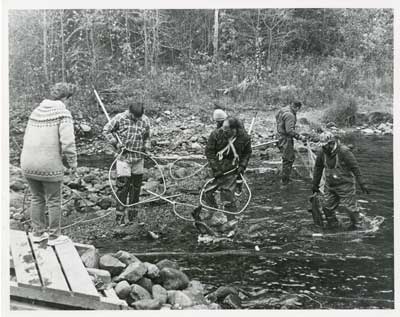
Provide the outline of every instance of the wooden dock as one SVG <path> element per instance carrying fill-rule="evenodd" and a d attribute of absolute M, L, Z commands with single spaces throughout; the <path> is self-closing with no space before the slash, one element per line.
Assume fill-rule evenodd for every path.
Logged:
<path fill-rule="evenodd" d="M 128 308 L 126 302 L 118 299 L 112 288 L 101 292 L 97 291 L 80 257 L 77 248 L 71 240 L 51 247 L 45 243 L 33 243 L 30 235 L 23 231 L 10 230 L 10 291 L 11 309 L 41 309 L 45 307 L 60 309 L 120 310 Z M 12 271 L 16 276 L 11 275 Z"/>

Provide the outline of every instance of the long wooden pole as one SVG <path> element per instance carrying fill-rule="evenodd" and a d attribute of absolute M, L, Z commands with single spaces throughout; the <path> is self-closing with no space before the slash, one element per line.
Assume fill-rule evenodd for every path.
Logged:
<path fill-rule="evenodd" d="M 102 109 L 107 118 L 108 122 L 111 122 L 111 120 L 100 97 L 97 92 L 95 88 L 94 91 L 96 98 Z M 122 145 L 122 142 L 119 136 L 116 133 L 114 134 L 118 142 Z"/>

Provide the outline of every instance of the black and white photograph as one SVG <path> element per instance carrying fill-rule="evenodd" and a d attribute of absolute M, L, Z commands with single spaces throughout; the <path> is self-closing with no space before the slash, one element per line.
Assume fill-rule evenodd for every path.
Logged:
<path fill-rule="evenodd" d="M 42 5 L 15 6 L 3 3 L 3 24 L 2 113 L 4 147 L 2 151 L 2 238 L 2 277 L 3 311 L 66 310 L 161 311 L 254 311 L 303 310 L 368 311 L 395 313 L 395 284 L 396 236 L 394 146 L 395 39 L 396 9 L 383 2 L 370 7 L 323 7 L 298 5 L 266 7 L 261 1 L 254 7 L 211 5 L 146 7 L 130 1 L 115 8 L 112 2 L 80 8 L 59 1 L 58 7 Z"/>

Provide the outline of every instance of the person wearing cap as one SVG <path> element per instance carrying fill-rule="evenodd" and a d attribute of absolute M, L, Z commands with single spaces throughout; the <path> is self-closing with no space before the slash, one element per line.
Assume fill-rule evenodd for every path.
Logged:
<path fill-rule="evenodd" d="M 351 229 L 356 229 L 360 227 L 361 221 L 356 199 L 356 181 L 363 193 L 369 194 L 368 189 L 363 180 L 357 160 L 351 151 L 347 146 L 341 144 L 339 138 L 334 136 L 331 132 L 323 132 L 320 137 L 321 148 L 318 152 L 315 163 L 313 178 L 313 185 L 312 189 L 313 193 L 319 193 L 320 180 L 324 171 L 325 173 L 325 186 L 324 190 L 325 200 L 323 211 L 326 217 L 328 228 L 334 228 L 340 226 L 336 217 L 335 212 L 339 204 L 345 209 L 349 216 L 351 223 Z"/>
<path fill-rule="evenodd" d="M 131 205 L 139 202 L 144 170 L 144 160 L 143 155 L 136 152 L 147 152 L 150 148 L 150 123 L 149 119 L 144 113 L 144 104 L 132 97 L 125 99 L 125 103 L 128 109 L 112 118 L 103 128 L 103 134 L 107 140 L 113 147 L 117 154 L 122 153 L 118 158 L 116 163 L 117 177 L 116 183 L 117 189 L 117 196 L 120 202 L 125 205 L 127 204 Z M 116 218 L 117 223 L 132 222 L 136 218 L 138 210 L 135 206 L 127 208 L 118 202 Z M 117 139 L 117 135 L 121 142 Z"/>
<path fill-rule="evenodd" d="M 236 212 L 235 193 L 237 176 L 243 174 L 246 168 L 252 152 L 251 143 L 251 139 L 243 127 L 242 123 L 237 118 L 227 117 L 223 122 L 222 127 L 214 130 L 211 134 L 206 145 L 205 154 L 209 163 L 214 179 L 205 190 L 205 200 L 206 204 L 214 208 L 218 208 L 214 197 L 215 191 L 219 190 L 221 194 L 221 201 L 224 209 L 231 212 Z M 228 215 L 228 219 L 232 219 L 233 215 Z"/>
<path fill-rule="evenodd" d="M 301 109 L 302 103 L 298 101 L 294 101 L 293 103 L 279 110 L 279 111 L 276 115 L 277 130 L 278 142 L 278 147 L 282 155 L 282 173 L 281 178 L 283 186 L 289 183 L 293 164 L 295 159 L 294 147 L 294 143 L 293 139 L 302 140 L 304 139 L 300 134 L 296 132 L 297 112 Z"/>
<path fill-rule="evenodd" d="M 70 170 L 70 174 L 75 175 L 77 166 L 77 154 L 76 150 L 73 120 L 70 112 L 67 108 L 70 103 L 70 98 L 75 92 L 75 86 L 71 84 L 62 82 L 54 85 L 50 91 L 50 97 L 42 101 L 39 106 L 35 108 L 29 117 L 25 131 L 20 161 L 22 171 L 28 183 L 32 195 L 31 202 L 31 218 L 33 230 L 33 242 L 39 242 L 48 240 L 49 244 L 65 241 L 66 237 L 61 235 L 60 223 L 61 219 L 61 189 L 64 173 L 64 162 Z M 45 214 L 48 210 L 48 220 Z"/>
<path fill-rule="evenodd" d="M 215 109 L 213 113 L 213 121 L 216 122 L 217 128 L 221 128 L 224 121 L 227 117 L 227 116 L 226 112 L 222 109 L 218 108 L 219 109 Z"/>

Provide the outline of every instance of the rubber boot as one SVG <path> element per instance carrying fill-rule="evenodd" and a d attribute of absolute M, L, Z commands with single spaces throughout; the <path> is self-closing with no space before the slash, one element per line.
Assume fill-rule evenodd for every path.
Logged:
<path fill-rule="evenodd" d="M 117 178 L 116 184 L 117 188 L 117 192 L 116 193 L 119 200 L 120 201 L 124 204 L 126 204 L 129 190 L 129 177 L 123 176 Z M 118 204 L 116 208 L 116 221 L 118 224 L 122 224 L 126 222 L 125 221 L 126 208 L 117 202 Z"/>
<path fill-rule="evenodd" d="M 242 193 L 242 191 L 243 181 L 241 180 L 236 180 L 236 184 L 235 195 L 236 197 L 240 197 Z"/>
<path fill-rule="evenodd" d="M 337 216 L 333 216 L 331 217 L 326 217 L 327 223 L 326 228 L 329 229 L 335 229 L 339 228 L 339 222 L 337 218 L 335 217 Z"/>
<path fill-rule="evenodd" d="M 359 212 L 353 212 L 349 214 L 350 218 L 350 225 L 349 229 L 352 230 L 357 230 L 362 229 L 363 225 L 362 224 L 361 218 Z"/>

